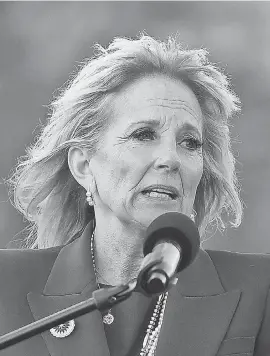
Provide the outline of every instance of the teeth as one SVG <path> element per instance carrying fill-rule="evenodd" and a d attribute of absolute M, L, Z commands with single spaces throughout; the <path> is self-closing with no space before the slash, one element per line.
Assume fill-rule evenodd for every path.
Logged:
<path fill-rule="evenodd" d="M 153 192 L 146 192 L 145 194 L 146 196 L 155 197 L 160 197 L 167 200 L 171 200 L 172 199 L 171 196 L 165 193 L 161 193 L 155 192 L 151 191 Z"/>

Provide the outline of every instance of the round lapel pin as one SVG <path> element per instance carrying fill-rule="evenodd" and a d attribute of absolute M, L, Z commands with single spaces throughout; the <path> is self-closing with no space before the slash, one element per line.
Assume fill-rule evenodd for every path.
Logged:
<path fill-rule="evenodd" d="M 58 338 L 63 338 L 69 336 L 73 331 L 75 327 L 75 321 L 73 320 L 71 320 L 64 323 L 50 329 L 50 333 L 54 336 Z"/>

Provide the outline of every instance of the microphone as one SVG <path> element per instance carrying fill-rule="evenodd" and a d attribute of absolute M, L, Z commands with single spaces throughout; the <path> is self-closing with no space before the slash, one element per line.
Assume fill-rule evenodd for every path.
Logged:
<path fill-rule="evenodd" d="M 137 285 L 141 291 L 148 296 L 163 293 L 169 289 L 175 274 L 189 266 L 194 260 L 199 250 L 200 244 L 200 238 L 198 229 L 192 220 L 184 214 L 175 212 L 168 212 L 155 219 L 149 226 L 146 232 L 146 237 L 143 249 L 145 258 L 141 267 L 137 280 Z"/>

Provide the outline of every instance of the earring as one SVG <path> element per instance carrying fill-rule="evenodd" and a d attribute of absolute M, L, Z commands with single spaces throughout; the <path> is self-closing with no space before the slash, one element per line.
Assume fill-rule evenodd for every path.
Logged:
<path fill-rule="evenodd" d="M 195 221 L 195 217 L 197 214 L 195 210 L 193 208 L 192 212 L 193 211 L 190 215 L 190 217 L 193 221 L 194 223 Z"/>
<path fill-rule="evenodd" d="M 92 192 L 91 194 L 90 189 L 88 186 L 88 189 L 86 193 L 86 199 L 89 205 L 92 206 L 94 205 L 94 202 Z"/>

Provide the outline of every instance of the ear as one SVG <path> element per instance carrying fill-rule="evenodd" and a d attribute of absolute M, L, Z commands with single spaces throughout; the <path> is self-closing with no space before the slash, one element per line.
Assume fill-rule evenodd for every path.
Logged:
<path fill-rule="evenodd" d="M 68 163 L 70 171 L 73 176 L 77 182 L 87 190 L 91 184 L 93 180 L 93 176 L 90 168 L 89 161 L 89 154 L 85 148 L 73 147 L 71 147 L 68 152 Z"/>

